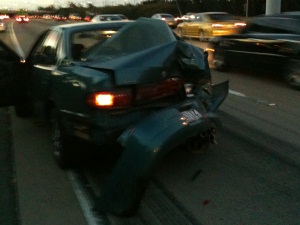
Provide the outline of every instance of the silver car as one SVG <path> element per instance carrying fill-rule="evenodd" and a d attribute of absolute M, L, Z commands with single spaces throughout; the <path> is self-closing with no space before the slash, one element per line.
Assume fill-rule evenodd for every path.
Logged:
<path fill-rule="evenodd" d="M 114 14 L 99 14 L 101 15 L 97 15 L 92 18 L 91 22 L 95 22 L 110 21 L 122 20 L 124 19 L 119 16 L 120 15 Z"/>
<path fill-rule="evenodd" d="M 176 28 L 178 24 L 178 21 L 177 20 L 173 15 L 165 13 L 159 13 L 152 15 L 151 19 L 152 18 L 155 19 L 159 19 L 164 21 L 165 22 L 172 28 Z"/>

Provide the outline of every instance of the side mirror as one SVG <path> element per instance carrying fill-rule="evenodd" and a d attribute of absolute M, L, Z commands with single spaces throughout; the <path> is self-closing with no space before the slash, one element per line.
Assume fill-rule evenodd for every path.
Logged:
<path fill-rule="evenodd" d="M 56 54 L 55 49 L 54 49 L 50 46 L 46 46 L 43 51 L 39 54 L 34 56 L 32 59 L 33 64 L 40 64 L 51 65 L 55 63 L 56 61 Z"/>

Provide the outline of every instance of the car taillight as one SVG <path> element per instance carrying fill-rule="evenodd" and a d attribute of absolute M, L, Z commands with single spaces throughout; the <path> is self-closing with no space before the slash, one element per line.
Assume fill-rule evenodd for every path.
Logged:
<path fill-rule="evenodd" d="M 129 107 L 135 104 L 141 104 L 146 103 L 176 94 L 179 90 L 184 88 L 184 83 L 182 79 L 176 78 L 170 78 L 157 83 L 145 84 L 137 86 L 135 89 L 126 88 L 128 89 L 119 89 L 107 91 L 99 92 L 92 93 L 87 96 L 87 104 L 93 108 L 110 109 L 120 109 Z"/>
<path fill-rule="evenodd" d="M 173 95 L 179 90 L 183 88 L 183 84 L 184 84 L 183 80 L 179 78 L 169 78 L 158 83 L 148 84 L 141 86 L 140 85 L 137 89 L 137 95 L 136 100 L 139 101 L 149 101 L 154 100 Z"/>
<path fill-rule="evenodd" d="M 114 90 L 110 91 L 100 92 L 93 93 L 88 95 L 87 100 L 87 104 L 92 107 L 107 109 L 118 108 L 123 108 L 127 107 L 131 105 L 133 100 L 133 95 L 131 90 L 129 89 L 124 89 L 120 90 Z"/>
<path fill-rule="evenodd" d="M 235 26 L 242 27 L 246 26 L 246 23 L 242 22 L 238 22 L 234 24 Z"/>

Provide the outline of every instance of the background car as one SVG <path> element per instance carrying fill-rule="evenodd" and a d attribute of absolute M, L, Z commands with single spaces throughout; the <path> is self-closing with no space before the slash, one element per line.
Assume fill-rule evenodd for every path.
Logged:
<path fill-rule="evenodd" d="M 110 21 L 113 21 L 124 20 L 123 18 L 116 14 L 100 14 L 95 16 L 94 16 L 91 21 L 92 22 Z"/>
<path fill-rule="evenodd" d="M 152 17 L 150 18 L 156 19 L 160 19 L 164 21 L 172 28 L 176 28 L 178 24 L 178 21 L 177 20 L 173 15 L 165 13 L 159 13 L 152 15 Z"/>
<path fill-rule="evenodd" d="M 0 20 L 0 31 L 2 31 L 2 32 L 6 30 L 6 27 L 4 22 L 1 18 Z"/>
<path fill-rule="evenodd" d="M 54 15 L 53 18 L 55 21 L 66 21 L 67 20 L 67 16 L 63 15 Z"/>
<path fill-rule="evenodd" d="M 24 23 L 25 21 L 25 23 L 29 22 L 29 17 L 27 16 L 18 16 L 16 17 L 16 21 L 18 21 L 20 23 Z"/>
<path fill-rule="evenodd" d="M 80 15 L 77 13 L 71 13 L 68 18 L 69 18 L 69 20 L 77 21 L 81 21 L 82 19 L 81 15 Z"/>
<path fill-rule="evenodd" d="M 124 20 L 129 20 L 128 17 L 123 14 L 115 14 L 120 17 Z"/>
<path fill-rule="evenodd" d="M 214 64 L 216 69 L 222 71 L 226 71 L 232 67 L 237 67 L 249 70 L 268 71 L 268 73 L 278 74 L 282 76 L 286 82 L 292 85 L 300 87 L 300 14 L 279 14 L 277 15 L 253 17 L 247 21 L 247 26 L 242 29 L 239 34 L 226 36 L 216 37 L 209 42 L 214 52 Z"/>
<path fill-rule="evenodd" d="M 224 12 L 206 12 L 200 13 L 195 14 L 187 20 L 177 25 L 179 36 L 183 38 L 186 37 L 195 38 L 199 38 L 200 41 L 205 41 L 215 36 L 226 35 L 233 34 L 238 32 L 239 28 L 246 26 L 244 22 L 238 19 L 234 15 Z"/>

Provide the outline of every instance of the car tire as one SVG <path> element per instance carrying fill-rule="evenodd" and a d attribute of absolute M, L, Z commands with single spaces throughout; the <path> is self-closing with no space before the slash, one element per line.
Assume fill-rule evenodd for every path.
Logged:
<path fill-rule="evenodd" d="M 178 36 L 183 39 L 184 37 L 183 32 L 181 28 L 179 28 L 178 31 Z"/>
<path fill-rule="evenodd" d="M 287 84 L 292 86 L 300 88 L 300 60 L 290 60 L 288 63 L 284 72 L 283 78 Z"/>
<path fill-rule="evenodd" d="M 67 134 L 66 130 L 62 125 L 61 119 L 60 118 L 58 114 L 55 110 L 52 110 L 50 114 L 50 138 L 53 146 L 52 150 L 52 154 L 56 163 L 60 168 L 65 170 L 68 169 L 72 168 L 76 166 L 75 159 L 76 153 L 75 151 L 77 146 L 76 146 L 74 138 L 73 138 L 68 134 Z"/>
<path fill-rule="evenodd" d="M 219 48 L 216 48 L 213 54 L 213 62 L 214 70 L 222 72 L 227 72 L 229 69 L 229 67 L 226 61 L 226 57 L 224 52 L 219 50 L 217 49 Z"/>
<path fill-rule="evenodd" d="M 206 41 L 205 34 L 203 30 L 200 30 L 199 33 L 198 37 L 199 35 L 199 41 L 203 42 Z"/>
<path fill-rule="evenodd" d="M 17 117 L 24 118 L 30 117 L 32 114 L 32 108 L 31 101 L 28 99 L 20 99 L 15 103 L 14 107 L 15 115 L 16 113 Z"/>

